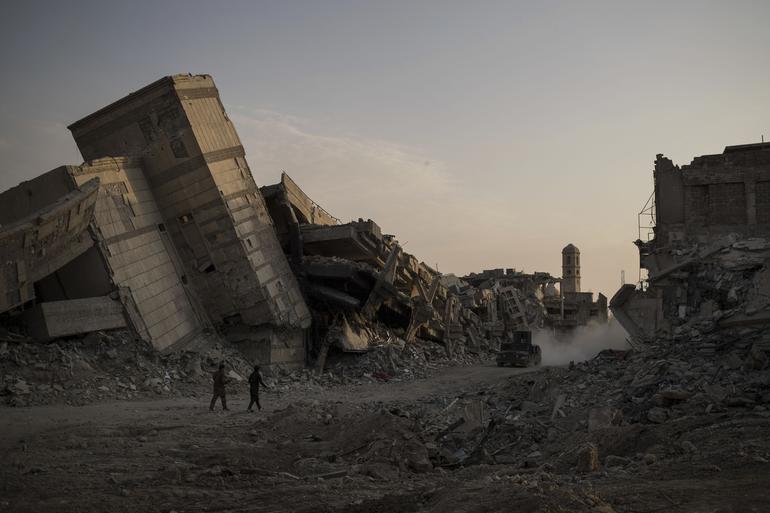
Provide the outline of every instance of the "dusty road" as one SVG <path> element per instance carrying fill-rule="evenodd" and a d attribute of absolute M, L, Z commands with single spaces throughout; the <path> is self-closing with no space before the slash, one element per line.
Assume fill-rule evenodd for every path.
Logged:
<path fill-rule="evenodd" d="M 533 512 L 650 513 L 661 511 L 727 513 L 770 511 L 769 473 L 766 459 L 768 419 L 750 413 L 705 416 L 659 426 L 641 425 L 614 428 L 593 437 L 602 450 L 628 457 L 629 465 L 581 475 L 556 455 L 579 445 L 589 435 L 581 427 L 541 443 L 544 461 L 531 468 L 521 459 L 507 463 L 484 460 L 463 467 L 438 463 L 435 431 L 425 427 L 458 396 L 468 403 L 498 401 L 505 395 L 517 402 L 520 411 L 534 406 L 532 392 L 553 370 L 497 368 L 493 365 L 443 368 L 430 378 L 416 381 L 336 387 L 265 395 L 265 410 L 246 414 L 247 396 L 230 396 L 231 412 L 208 413 L 208 397 L 169 400 L 108 402 L 81 407 L 51 406 L 3 409 L 0 424 L 0 512 L 308 512 L 452 512 L 474 513 L 501 511 Z M 529 424 L 499 426 L 514 437 Z M 685 438 L 700 449 L 689 455 L 680 448 Z M 641 451 L 661 455 L 652 463 L 634 456 Z"/>
<path fill-rule="evenodd" d="M 312 504 L 327 504 L 331 511 L 392 495 L 391 486 L 410 495 L 414 490 L 409 473 L 402 472 L 411 455 L 409 447 L 401 447 L 404 466 L 383 465 L 379 457 L 356 457 L 345 452 L 382 441 L 391 446 L 414 436 L 410 420 L 377 411 L 392 404 L 428 402 L 498 385 L 511 376 L 539 370 L 502 368 L 490 364 L 444 368 L 426 380 L 335 387 L 312 392 L 265 393 L 261 413 L 245 413 L 248 396 L 230 395 L 229 412 L 208 413 L 208 397 L 134 402 L 110 402 L 79 407 L 51 406 L 3 409 L 0 444 L 4 465 L 0 471 L 0 511 L 285 511 L 320 510 Z M 340 495 L 336 488 L 345 484 L 352 492 Z M 318 479 L 330 473 L 343 479 Z"/>
<path fill-rule="evenodd" d="M 3 409 L 0 424 L 0 448 L 7 450 L 14 447 L 21 440 L 29 440 L 36 435 L 52 429 L 59 430 L 89 425 L 101 425 L 143 421 L 148 423 L 169 418 L 181 421 L 186 418 L 196 418 L 202 413 L 207 413 L 210 397 L 198 397 L 126 402 L 122 401 L 113 401 L 76 407 L 60 405 Z M 287 393 L 276 393 L 270 390 L 264 391 L 262 397 L 263 410 L 259 415 L 264 417 L 273 411 L 285 408 L 288 404 L 300 400 L 334 401 L 354 404 L 361 403 L 407 401 L 417 401 L 437 395 L 448 396 L 458 394 L 481 385 L 494 385 L 511 376 L 538 371 L 540 368 L 500 368 L 491 363 L 481 365 L 448 367 L 443 368 L 427 379 L 386 383 L 373 383 L 356 386 L 341 386 L 323 389 L 310 393 L 303 391 L 291 391 Z M 232 415 L 242 414 L 248 404 L 248 396 L 243 394 L 230 394 L 228 404 Z M 217 411 L 221 408 L 217 402 Z"/>

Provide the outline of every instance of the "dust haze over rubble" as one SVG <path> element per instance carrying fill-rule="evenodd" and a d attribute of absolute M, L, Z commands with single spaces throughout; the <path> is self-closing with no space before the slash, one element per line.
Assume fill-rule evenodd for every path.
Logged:
<path fill-rule="evenodd" d="M 572 362 L 582 362 L 594 358 L 600 351 L 608 349 L 624 351 L 630 349 L 626 339 L 628 335 L 619 323 L 613 319 L 608 323 L 593 323 L 579 327 L 571 333 L 559 338 L 549 331 L 539 331 L 534 334 L 533 339 L 542 349 L 543 356 L 542 361 L 543 365 L 566 365 Z"/>

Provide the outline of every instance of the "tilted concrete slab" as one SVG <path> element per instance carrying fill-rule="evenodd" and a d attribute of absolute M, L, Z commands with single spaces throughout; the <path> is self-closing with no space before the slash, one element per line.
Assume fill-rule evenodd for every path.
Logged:
<path fill-rule="evenodd" d="M 102 330 L 125 328 L 127 324 L 123 312 L 123 305 L 117 300 L 112 299 L 108 296 L 40 303 L 24 314 L 31 331 L 31 335 L 40 340 L 44 340 Z"/>
<path fill-rule="evenodd" d="M 70 262 L 94 245 L 88 228 L 93 216 L 99 185 L 99 179 L 84 182 L 80 188 L 72 190 L 56 190 L 54 183 L 59 183 L 66 174 L 66 168 L 60 168 L 35 179 L 24 183 L 0 194 L 0 217 L 7 223 L 0 227 L 0 313 L 15 308 L 35 298 L 34 283 Z M 14 212 L 18 217 L 14 220 Z"/>
<path fill-rule="evenodd" d="M 374 263 L 381 261 L 381 257 L 384 250 L 384 244 L 379 226 L 372 221 L 362 221 L 332 226 L 306 225 L 301 226 L 303 247 L 306 253 L 311 255 L 332 256 L 358 261 L 370 262 Z"/>
<path fill-rule="evenodd" d="M 213 79 L 207 75 L 173 75 L 159 80 L 74 123 L 69 127 L 84 158 L 91 159 L 118 156 L 141 157 L 143 170 L 173 244 L 178 252 L 187 277 L 197 292 L 209 316 L 217 323 L 238 316 L 244 322 L 253 326 L 270 325 L 300 329 L 309 327 L 311 318 L 291 269 L 279 243 L 263 199 L 246 162 L 244 149 L 233 124 L 225 112 Z"/>

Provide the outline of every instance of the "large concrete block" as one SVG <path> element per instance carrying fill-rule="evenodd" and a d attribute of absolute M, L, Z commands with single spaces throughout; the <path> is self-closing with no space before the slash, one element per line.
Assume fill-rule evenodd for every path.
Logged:
<path fill-rule="evenodd" d="M 119 301 L 111 299 L 109 296 L 39 303 L 25 314 L 27 322 L 32 331 L 31 335 L 42 340 L 102 330 L 125 328 L 126 322 L 123 312 L 123 306 Z"/>

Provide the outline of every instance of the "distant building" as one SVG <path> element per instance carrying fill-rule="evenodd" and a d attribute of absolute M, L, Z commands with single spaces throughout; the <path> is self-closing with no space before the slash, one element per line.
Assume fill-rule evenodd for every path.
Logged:
<path fill-rule="evenodd" d="M 562 249 L 562 269 L 563 273 L 560 283 L 560 292 L 558 296 L 550 295 L 544 299 L 548 315 L 548 323 L 556 332 L 567 333 L 580 326 L 584 326 L 592 322 L 606 323 L 608 319 L 608 304 L 606 296 L 599 293 L 595 302 L 591 292 L 581 292 L 580 255 L 579 249 L 571 243 Z"/>

